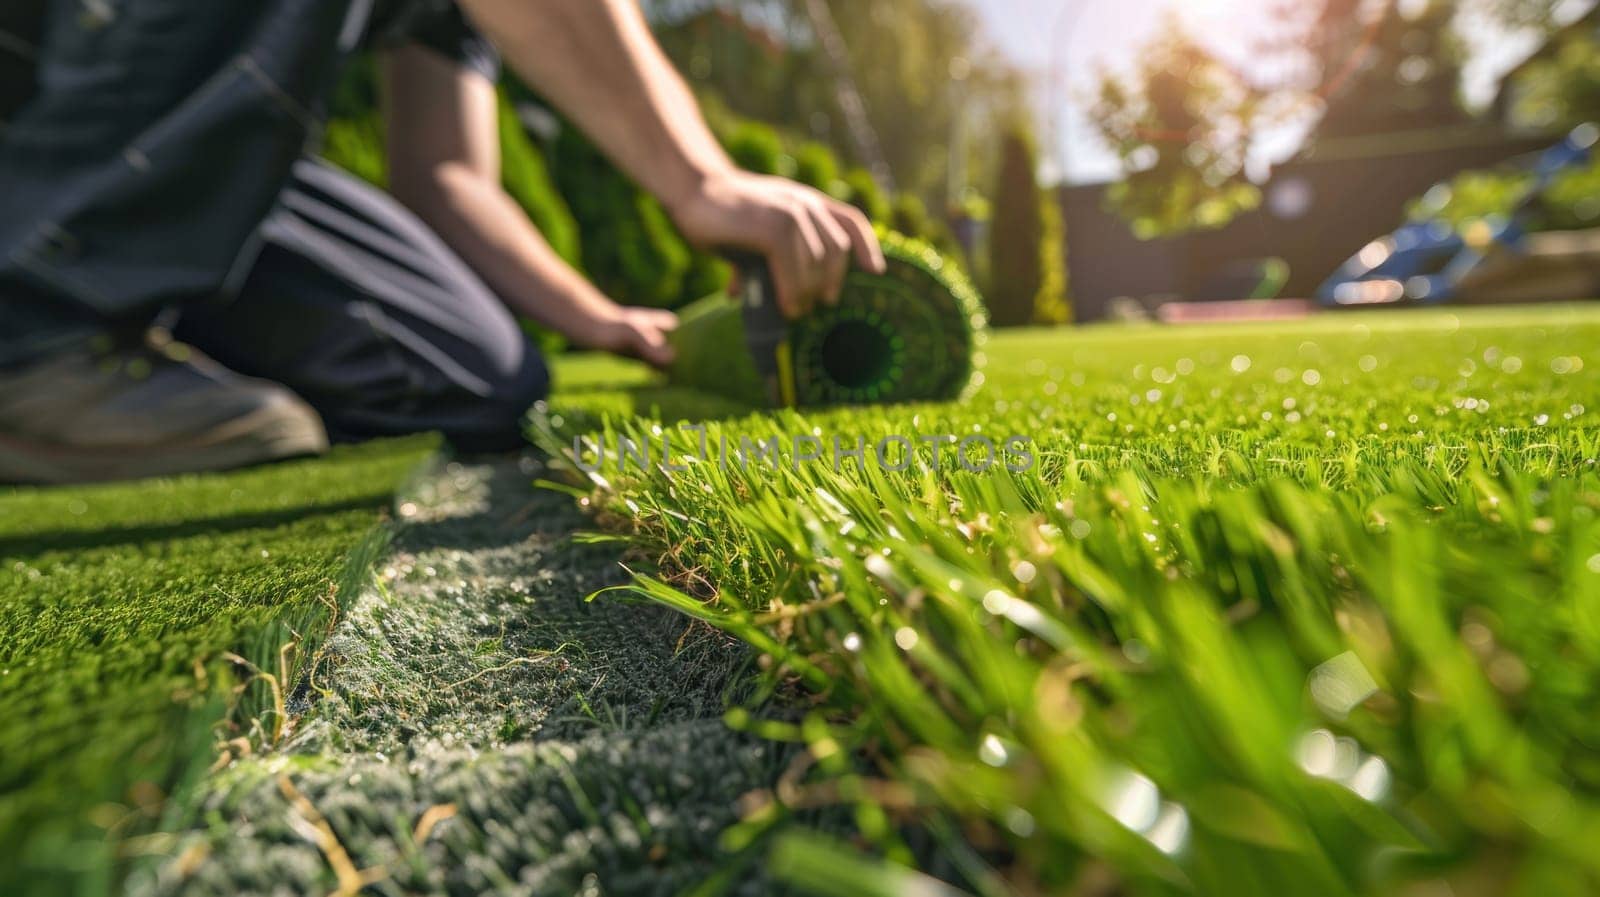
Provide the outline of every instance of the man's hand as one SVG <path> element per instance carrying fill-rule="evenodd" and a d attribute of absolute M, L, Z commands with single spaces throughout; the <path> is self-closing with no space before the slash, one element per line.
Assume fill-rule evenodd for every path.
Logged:
<path fill-rule="evenodd" d="M 708 129 L 693 95 L 655 41 L 637 0 L 541 0 L 460 0 L 475 23 L 486 31 L 518 73 L 577 124 L 619 167 L 666 204 L 685 236 L 706 249 L 737 248 L 763 253 L 771 264 L 782 310 L 791 317 L 804 316 L 819 300 L 836 301 L 853 252 L 859 265 L 876 272 L 883 269 L 881 250 L 865 218 L 852 208 L 796 183 L 740 172 Z"/>
<path fill-rule="evenodd" d="M 678 327 L 678 317 L 670 311 L 647 308 L 612 306 L 606 313 L 573 335 L 574 340 L 586 348 L 601 350 L 642 360 L 656 367 L 665 367 L 673 361 L 675 354 L 668 337 Z"/>
<path fill-rule="evenodd" d="M 863 268 L 880 274 L 884 269 L 884 257 L 869 221 L 855 208 L 795 182 L 731 169 L 710 178 L 669 209 L 681 231 L 692 242 L 704 248 L 741 249 L 762 253 L 770 264 L 781 310 L 791 319 L 804 317 L 820 302 L 837 305 L 852 259 Z"/>

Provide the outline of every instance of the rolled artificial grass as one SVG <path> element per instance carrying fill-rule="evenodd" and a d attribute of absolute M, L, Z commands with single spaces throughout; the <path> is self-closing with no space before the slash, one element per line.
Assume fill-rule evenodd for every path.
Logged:
<path fill-rule="evenodd" d="M 800 407 L 948 400 L 958 398 L 971 385 L 987 321 L 981 297 L 955 264 L 924 243 L 889 232 L 880 236 L 888 267 L 883 275 L 857 270 L 848 274 L 839 304 L 823 307 L 789 326 L 786 353 L 794 385 L 793 403 Z M 747 348 L 746 321 L 736 298 L 718 293 L 684 309 L 674 341 L 678 356 L 669 373 L 669 382 L 758 407 L 777 403 Z"/>

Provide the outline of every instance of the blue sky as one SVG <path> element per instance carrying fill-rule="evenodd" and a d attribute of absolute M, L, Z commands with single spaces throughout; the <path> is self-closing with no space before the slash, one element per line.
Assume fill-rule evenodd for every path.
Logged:
<path fill-rule="evenodd" d="M 1249 35 L 1255 14 L 1265 6 L 1265 0 L 965 0 L 980 12 L 992 39 L 1004 51 L 1037 77 L 1039 102 L 1048 134 L 1052 117 L 1061 122 L 1063 136 L 1056 157 L 1064 162 L 1069 179 L 1076 182 L 1102 181 L 1116 175 L 1116 160 L 1094 139 L 1090 127 L 1069 97 L 1090 89 L 1101 67 L 1121 68 L 1127 66 L 1158 29 L 1169 9 L 1180 9 L 1183 20 L 1204 39 L 1220 47 Z M 1524 57 L 1532 47 L 1531 39 L 1470 29 L 1467 38 L 1480 49 L 1468 73 L 1468 97 L 1481 102 L 1493 88 L 1496 73 Z M 1263 163 L 1291 151 L 1297 142 L 1294 134 L 1275 135 L 1263 152 Z M 1050 72 L 1058 67 L 1062 75 L 1053 91 L 1048 86 Z M 1057 168 L 1047 164 L 1047 175 L 1053 176 Z M 1582 6 L 1581 0 L 1569 0 L 1569 5 Z"/>

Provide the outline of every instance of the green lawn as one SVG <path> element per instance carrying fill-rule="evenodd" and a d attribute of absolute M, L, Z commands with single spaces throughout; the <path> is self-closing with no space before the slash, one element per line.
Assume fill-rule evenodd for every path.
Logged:
<path fill-rule="evenodd" d="M 396 488 L 436 445 L 426 438 L 339 451 L 329 458 L 225 475 L 76 489 L 0 489 L 0 747 L 0 894 L 25 895 L 109 893 L 129 863 L 164 846 L 158 832 L 177 823 L 183 795 L 219 754 L 214 743 L 241 736 L 270 743 L 283 723 L 266 682 L 224 656 L 230 652 L 271 674 L 299 669 L 351 586 L 361 581 L 382 543 L 378 523 Z"/>
<path fill-rule="evenodd" d="M 707 428 L 713 461 L 687 460 L 698 432 L 676 431 L 671 470 L 619 464 L 617 437 L 661 448 L 654 425 L 627 412 L 727 414 L 728 407 L 645 387 L 609 362 L 569 363 L 566 390 L 542 437 L 570 447 L 573 434 L 613 448 L 591 483 L 619 524 L 665 562 L 658 578 L 640 577 L 635 591 L 730 632 L 768 655 L 772 680 L 809 691 L 799 721 L 732 711 L 733 725 L 809 746 L 810 756 L 729 838 L 787 831 L 773 860 L 777 874 L 826 894 L 901 893 L 930 884 L 904 868 L 937 864 L 972 893 L 1305 894 L 1586 894 L 1600 887 L 1600 616 L 1600 431 L 1600 309 L 1559 308 L 1335 315 L 1300 324 L 1187 330 L 1114 328 L 1010 334 L 991 340 L 982 387 L 971 400 L 945 405 L 728 418 Z M 869 448 L 888 436 L 1028 437 L 1029 469 L 968 472 L 921 441 L 910 472 L 883 470 Z M 791 821 L 799 807 L 848 807 L 859 846 L 818 839 Z M 780 436 L 780 463 L 725 461 L 717 446 Z M 831 463 L 835 436 L 850 450 L 866 439 L 866 462 Z M 824 460 L 797 462 L 795 436 L 817 436 Z"/>
<path fill-rule="evenodd" d="M 691 430 L 674 439 L 673 470 L 607 467 L 588 477 L 590 524 L 559 496 L 527 494 L 521 467 L 435 469 L 421 493 L 456 494 L 448 514 L 420 499 L 374 577 L 382 509 L 433 443 L 381 444 L 266 470 L 125 486 L 0 492 L 0 760 L 0 894 L 106 893 L 140 856 L 139 894 L 331 892 L 339 872 L 307 820 L 324 819 L 373 893 L 670 893 L 716 869 L 743 893 L 772 893 L 781 881 L 818 895 L 945 894 L 928 874 L 971 894 L 1585 894 L 1600 889 L 1600 698 L 1600 432 L 1600 308 L 1331 315 L 1301 324 L 1211 329 L 1111 328 L 1007 334 L 989 342 L 983 383 L 968 400 L 940 405 L 749 416 L 732 403 L 661 387 L 637 366 L 577 356 L 558 362 L 560 393 L 538 431 L 569 446 L 573 434 L 661 444 L 651 418 L 708 420 L 708 444 L 782 436 L 779 464 L 690 463 Z M 1028 470 L 969 472 L 919 438 L 1026 437 Z M 743 685 L 744 653 L 612 592 L 618 556 L 639 573 L 634 594 L 721 628 L 756 649 L 766 688 Z M 227 651 L 272 674 L 291 640 L 289 715 L 277 714 L 271 688 Z M 910 438 L 918 455 L 905 473 L 880 469 L 872 447 L 890 435 Z M 227 771 L 194 788 L 224 740 L 242 736 Z M 816 438 L 822 459 L 794 464 L 795 436 Z M 316 677 L 297 676 L 315 644 L 327 646 Z M 575 533 L 586 524 L 629 537 L 627 545 Z M 728 732 L 713 716 L 727 695 L 738 698 Z M 834 436 L 865 460 L 832 463 Z"/>

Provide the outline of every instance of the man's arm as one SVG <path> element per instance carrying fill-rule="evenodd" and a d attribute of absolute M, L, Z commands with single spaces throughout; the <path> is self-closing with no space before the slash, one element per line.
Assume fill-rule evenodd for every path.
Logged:
<path fill-rule="evenodd" d="M 665 335 L 676 325 L 675 317 L 667 311 L 618 307 L 561 259 L 502 187 L 497 101 L 494 84 L 482 76 L 421 47 L 405 47 L 386 54 L 384 61 L 385 95 L 405 99 L 387 103 L 391 190 L 395 197 L 423 219 L 513 310 L 550 327 L 583 346 L 634 355 L 658 365 L 669 362 L 672 354 Z"/>
<path fill-rule="evenodd" d="M 635 0 L 462 0 L 462 5 L 523 77 L 572 119 L 622 169 L 662 201 L 686 237 L 705 247 L 746 249 L 764 254 L 771 264 L 783 309 L 792 317 L 803 315 L 819 299 L 836 302 L 852 255 L 864 267 L 881 271 L 884 260 L 868 221 L 852 207 L 790 181 L 752 175 L 738 170 L 712 136 L 690 91 L 655 42 Z"/>

